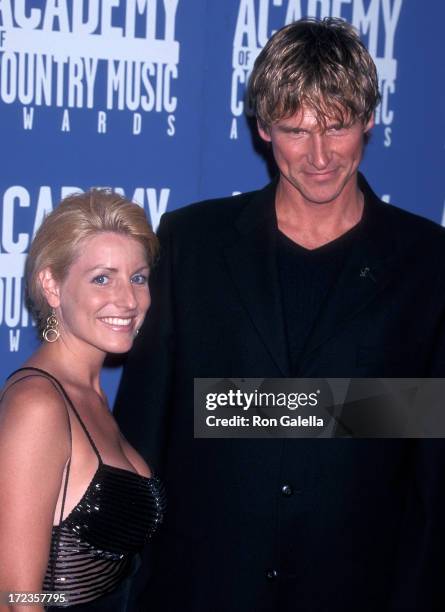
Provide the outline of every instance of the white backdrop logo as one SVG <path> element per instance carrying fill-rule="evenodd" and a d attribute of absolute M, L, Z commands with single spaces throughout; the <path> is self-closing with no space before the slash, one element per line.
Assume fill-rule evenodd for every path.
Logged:
<path fill-rule="evenodd" d="M 382 101 L 376 112 L 376 125 L 383 124 L 383 144 L 388 148 L 391 144 L 391 125 L 394 119 L 394 111 L 391 104 L 391 97 L 396 91 L 397 61 L 394 57 L 394 42 L 403 0 L 240 0 L 233 42 L 231 101 L 230 106 L 232 116 L 230 130 L 230 138 L 234 139 L 238 137 L 238 119 L 244 112 L 244 95 L 247 82 L 257 56 L 269 38 L 276 30 L 271 27 L 270 23 L 280 21 L 278 28 L 303 17 L 339 17 L 351 22 L 357 29 L 375 61 L 379 76 L 379 89 L 382 95 Z"/>
<path fill-rule="evenodd" d="M 31 319 L 24 303 L 24 281 L 23 277 L 26 254 L 33 236 L 37 230 L 45 216 L 53 210 L 55 204 L 71 193 L 84 191 L 78 187 L 66 186 L 57 191 L 49 186 L 42 186 L 32 192 L 22 185 L 14 185 L 7 188 L 3 194 L 2 202 L 0 269 L 0 326 L 8 328 L 9 352 L 19 351 L 21 329 L 31 326 Z M 171 192 L 170 188 L 137 187 L 126 196 L 143 208 L 155 231 L 162 215 L 166 211 Z M 19 221 L 26 224 L 30 229 L 25 233 L 19 225 Z M 115 187 L 114 191 L 125 195 L 123 188 Z M 30 216 L 26 218 L 27 211 Z"/>
<path fill-rule="evenodd" d="M 48 0 L 40 2 L 38 8 L 28 0 L 0 0 L 0 103 L 23 105 L 22 128 L 31 130 L 39 119 L 40 106 L 61 108 L 59 120 L 61 131 L 71 131 L 71 109 L 95 109 L 97 133 L 108 132 L 107 111 L 115 110 L 131 112 L 129 124 L 133 134 L 140 134 L 144 126 L 144 114 L 152 112 L 165 113 L 165 126 L 167 134 L 174 135 L 177 100 L 174 94 L 174 83 L 178 76 L 179 44 L 175 39 L 175 28 L 178 0 Z"/>

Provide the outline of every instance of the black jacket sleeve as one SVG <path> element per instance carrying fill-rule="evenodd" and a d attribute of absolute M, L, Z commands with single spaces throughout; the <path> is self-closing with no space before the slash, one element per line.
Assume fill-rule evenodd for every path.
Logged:
<path fill-rule="evenodd" d="M 170 241 L 167 214 L 162 217 L 158 232 L 160 244 L 160 256 L 151 273 L 149 282 L 151 298 L 151 305 L 143 325 L 125 364 L 122 377 L 115 404 L 114 413 L 117 421 L 124 435 L 129 441 L 142 455 L 157 474 L 162 472 L 162 459 L 171 390 L 172 372 L 174 359 L 173 298 L 171 286 L 171 266 Z"/>
<path fill-rule="evenodd" d="M 445 535 L 445 438 L 432 438 L 412 440 L 413 451 L 412 478 L 405 511 L 400 530 L 399 555 L 395 584 L 394 596 L 389 611 L 394 612 L 416 612 L 420 610 L 439 612 L 445 609 L 445 583 L 444 579 L 445 565 L 444 557 Z M 445 285 L 443 275 L 440 270 L 437 291 L 430 297 L 433 304 L 433 320 L 438 320 L 432 345 L 427 374 L 428 378 L 445 379 L 445 319 L 444 306 Z M 419 401 L 424 417 L 424 431 L 432 436 L 443 436 L 445 419 L 442 393 L 443 381 L 436 386 L 439 391 L 422 395 Z M 431 381 L 433 388 L 436 383 Z"/>

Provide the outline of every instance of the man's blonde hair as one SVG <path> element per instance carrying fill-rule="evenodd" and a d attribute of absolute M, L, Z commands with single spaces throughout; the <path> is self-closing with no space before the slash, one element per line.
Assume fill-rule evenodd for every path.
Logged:
<path fill-rule="evenodd" d="M 319 20 L 306 18 L 286 26 L 274 34 L 257 57 L 249 82 L 247 94 L 247 106 L 256 117 L 261 127 L 266 131 L 277 121 L 290 117 L 299 112 L 303 106 L 313 110 L 320 125 L 325 128 L 327 120 L 335 120 L 343 124 L 351 124 L 360 120 L 364 125 L 368 122 L 380 100 L 376 67 L 372 58 L 353 27 L 342 19 L 330 18 Z"/>

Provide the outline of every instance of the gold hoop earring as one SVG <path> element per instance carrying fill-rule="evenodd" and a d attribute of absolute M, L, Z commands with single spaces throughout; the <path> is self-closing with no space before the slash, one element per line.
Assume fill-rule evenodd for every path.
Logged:
<path fill-rule="evenodd" d="M 46 325 L 42 333 L 43 339 L 47 342 L 52 343 L 58 340 L 60 333 L 58 327 L 58 321 L 55 312 L 54 308 L 51 309 L 51 313 L 48 317 L 46 321 Z"/>

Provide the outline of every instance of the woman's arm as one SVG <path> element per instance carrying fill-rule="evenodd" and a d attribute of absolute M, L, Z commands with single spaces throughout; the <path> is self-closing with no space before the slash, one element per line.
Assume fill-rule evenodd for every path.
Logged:
<path fill-rule="evenodd" d="M 54 513 L 60 490 L 65 466 L 70 456 L 69 416 L 63 400 L 50 381 L 41 377 L 29 376 L 12 385 L 7 389 L 0 406 L 0 592 L 26 592 L 41 593 L 48 562 Z M 0 610 L 34 611 L 43 610 L 43 606 L 3 605 Z"/>

